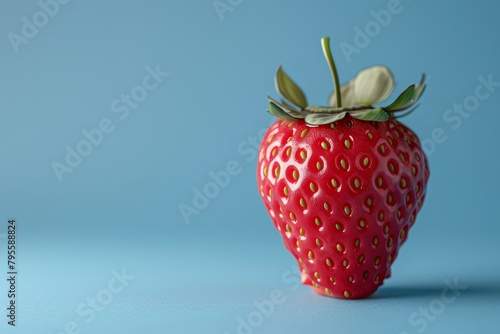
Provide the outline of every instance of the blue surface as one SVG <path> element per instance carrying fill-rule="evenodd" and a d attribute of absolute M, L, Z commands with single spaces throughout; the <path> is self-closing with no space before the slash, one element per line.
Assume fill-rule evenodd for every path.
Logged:
<path fill-rule="evenodd" d="M 498 135 L 500 85 L 480 89 L 481 99 L 473 99 L 482 80 L 500 81 L 498 34 L 500 3 L 492 0 L 475 4 L 428 1 L 304 1 L 293 5 L 286 1 L 220 1 L 232 9 L 218 14 L 212 1 L 77 1 L 45 7 L 53 16 L 38 14 L 50 1 L 0 2 L 0 153 L 3 158 L 0 186 L 0 277 L 6 276 L 5 249 L 8 218 L 18 219 L 18 326 L 8 326 L 5 314 L 0 319 L 1 332 L 9 333 L 285 333 L 322 332 L 345 333 L 500 333 L 500 254 L 498 210 Z M 365 67 L 382 62 L 393 70 L 400 91 L 424 72 L 431 78 L 418 111 L 403 120 L 425 141 L 432 173 L 426 202 L 392 270 L 393 276 L 368 300 L 347 301 L 320 297 L 298 283 L 293 259 L 285 250 L 256 192 L 254 139 L 273 121 L 266 111 L 266 95 L 276 96 L 272 74 L 280 63 L 305 90 L 311 103 L 324 104 L 333 86 L 318 42 L 325 34 L 330 36 L 342 82 Z M 179 211 L 182 204 L 191 205 L 196 193 L 212 181 L 212 174 L 228 168 L 234 173 L 216 195 L 186 221 Z M 58 177 L 53 162 L 64 164 L 67 153 L 79 149 L 89 153 Z M 389 8 L 395 12 L 384 26 L 375 24 L 374 12 Z M 372 30 L 370 41 L 361 41 L 356 35 L 367 27 Z M 7 306 L 7 284 L 2 278 L 0 303 Z M 454 105 L 479 102 L 460 114 L 453 111 Z M 357 52 L 347 55 L 340 49 L 348 44 L 357 47 Z M 85 131 L 94 135 L 92 147 L 85 146 Z M 446 139 L 432 138 L 434 129 L 441 129 Z M 30 30 L 27 21 L 38 20 L 40 28 Z M 138 98 L 127 102 L 127 94 Z M 456 285 L 454 294 L 447 286 Z"/>

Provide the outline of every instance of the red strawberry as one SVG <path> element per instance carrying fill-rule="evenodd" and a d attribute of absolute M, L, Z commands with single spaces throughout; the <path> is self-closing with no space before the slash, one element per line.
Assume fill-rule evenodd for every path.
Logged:
<path fill-rule="evenodd" d="M 302 275 L 302 281 L 318 293 L 341 298 L 363 298 L 372 295 L 390 273 L 390 267 L 396 258 L 400 247 L 405 241 L 424 200 L 429 173 L 427 160 L 417 136 L 407 127 L 396 120 L 396 113 L 409 107 L 420 97 L 425 86 L 423 81 L 417 86 L 412 85 L 399 96 L 394 103 L 384 108 L 370 106 L 384 98 L 392 91 L 392 77 L 386 68 L 378 66 L 364 71 L 340 90 L 343 98 L 352 104 L 347 108 L 342 108 L 339 94 L 334 95 L 333 107 L 309 107 L 301 89 L 279 68 L 276 77 L 278 91 L 291 104 L 279 103 L 270 99 L 269 112 L 283 119 L 275 122 L 267 131 L 260 146 L 257 170 L 257 181 L 260 194 L 276 228 L 281 234 L 287 249 L 297 261 Z M 323 46 L 338 88 L 338 78 L 328 45 L 328 38 L 323 38 Z M 371 82 L 365 81 L 374 77 L 378 86 L 370 89 Z M 291 108 L 292 102 L 301 109 Z"/>

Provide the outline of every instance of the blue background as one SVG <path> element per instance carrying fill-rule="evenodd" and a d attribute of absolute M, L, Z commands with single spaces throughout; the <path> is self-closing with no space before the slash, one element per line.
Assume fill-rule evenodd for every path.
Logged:
<path fill-rule="evenodd" d="M 1 253 L 5 254 L 7 218 L 18 220 L 18 327 L 7 326 L 4 307 L 0 323 L 3 332 L 60 333 L 76 325 L 74 333 L 245 333 L 298 333 L 303 331 L 342 333 L 437 333 L 498 332 L 500 328 L 500 254 L 498 210 L 498 135 L 500 86 L 478 104 L 460 124 L 443 119 L 448 109 L 473 97 L 480 76 L 500 81 L 498 31 L 499 1 L 458 2 L 401 0 L 398 13 L 355 54 L 345 58 L 340 43 L 355 45 L 356 27 L 362 30 L 374 18 L 370 11 L 386 10 L 390 1 L 241 1 L 232 1 L 231 10 L 219 16 L 212 1 L 74 1 L 59 5 L 59 10 L 25 43 L 13 47 L 8 34 L 22 35 L 23 16 L 31 20 L 43 8 L 36 0 L 0 2 L 0 152 L 2 159 L 0 182 Z M 343 83 L 364 67 L 382 63 L 391 68 L 398 84 L 395 95 L 426 72 L 431 78 L 418 111 L 403 120 L 426 142 L 432 172 L 426 202 L 393 268 L 393 275 L 375 295 L 367 300 L 347 301 L 317 296 L 306 287 L 298 285 L 294 262 L 271 223 L 256 191 L 253 139 L 273 121 L 266 111 L 266 95 L 275 96 L 273 74 L 279 64 L 300 84 L 313 104 L 324 104 L 333 87 L 319 42 L 326 34 L 332 37 L 332 48 Z M 94 129 L 107 117 L 114 127 L 81 163 L 59 181 L 51 164 L 65 161 L 67 145 L 74 149 L 85 138 L 81 131 Z M 192 205 L 194 192 L 212 181 L 209 173 L 224 170 L 229 161 L 237 161 L 239 170 L 206 206 L 185 220 L 179 211 L 180 204 Z M 111 104 L 133 90 L 156 65 L 168 75 L 122 120 Z M 92 319 L 77 312 L 77 307 L 91 298 L 104 298 L 115 269 L 131 276 L 121 292 L 113 294 Z M 275 289 L 282 293 L 282 304 L 273 306 L 273 311 L 259 318 L 255 304 L 269 299 Z M 463 286 L 460 294 L 450 303 L 440 302 L 446 280 Z M 446 139 L 432 146 L 432 132 L 440 127 Z M 7 282 L 1 278 L 0 302 L 7 306 Z M 239 320 L 252 321 L 259 325 L 238 330 Z M 430 309 L 430 317 L 421 316 L 422 309 Z M 6 262 L 1 260 L 0 267 L 6 273 Z"/>

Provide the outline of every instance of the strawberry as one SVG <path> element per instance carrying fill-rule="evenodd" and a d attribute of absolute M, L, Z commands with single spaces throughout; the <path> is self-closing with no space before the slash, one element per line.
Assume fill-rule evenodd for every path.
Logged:
<path fill-rule="evenodd" d="M 390 268 L 397 256 L 400 247 L 406 240 L 424 200 L 429 173 L 427 159 L 418 138 L 413 131 L 398 121 L 399 117 L 413 111 L 401 112 L 413 106 L 425 89 L 424 75 L 418 85 L 411 85 L 387 107 L 373 107 L 391 94 L 394 84 L 391 72 L 385 66 L 375 66 L 361 71 L 355 78 L 340 88 L 337 72 L 329 46 L 329 40 L 326 36 L 322 40 L 323 50 L 333 76 L 335 88 L 328 107 L 309 106 L 304 93 L 280 67 L 276 73 L 276 87 L 283 100 L 279 103 L 270 97 L 268 111 L 279 118 L 267 131 L 260 146 L 257 168 L 257 180 L 259 192 L 275 227 L 282 236 L 286 248 L 298 262 L 303 282 L 319 294 L 342 298 L 364 298 L 374 293 L 390 274 Z M 342 108 L 342 99 L 347 106 Z"/>

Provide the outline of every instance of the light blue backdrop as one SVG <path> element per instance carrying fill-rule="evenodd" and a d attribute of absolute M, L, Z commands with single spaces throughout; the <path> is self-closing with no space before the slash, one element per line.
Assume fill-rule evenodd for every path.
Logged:
<path fill-rule="evenodd" d="M 18 327 L 12 329 L 3 315 L 0 326 L 4 332 L 69 333 L 166 333 L 299 333 L 309 328 L 311 332 L 359 333 L 374 332 L 394 333 L 499 332 L 500 280 L 498 201 L 498 135 L 500 88 L 498 1 L 452 2 L 424 0 L 328 1 L 199 0 L 195 1 L 1 1 L 0 5 L 0 153 L 3 159 L 0 177 L 0 216 L 1 258 L 5 258 L 7 218 L 18 219 Z M 426 203 L 393 269 L 393 275 L 372 299 L 348 302 L 319 297 L 297 283 L 293 260 L 285 251 L 258 196 L 255 183 L 255 140 L 273 120 L 266 112 L 266 95 L 276 96 L 272 75 L 280 63 L 302 87 L 314 104 L 324 104 L 333 87 L 318 41 L 329 34 L 342 82 L 348 80 L 364 67 L 381 63 L 391 67 L 398 85 L 395 94 L 425 73 L 431 78 L 418 110 L 404 120 L 425 141 L 432 170 Z M 217 173 L 228 168 L 232 173 L 206 202 L 196 197 Z M 443 301 L 442 292 L 449 284 L 460 286 L 453 301 Z M 274 294 L 282 294 L 281 302 L 262 312 L 258 307 Z M 179 208 L 194 207 L 193 199 L 199 206 L 186 220 Z M 0 284 L 0 301 L 7 305 L 7 284 Z M 8 271 L 2 259 L 0 278 Z"/>

